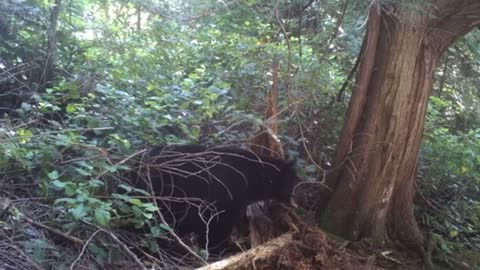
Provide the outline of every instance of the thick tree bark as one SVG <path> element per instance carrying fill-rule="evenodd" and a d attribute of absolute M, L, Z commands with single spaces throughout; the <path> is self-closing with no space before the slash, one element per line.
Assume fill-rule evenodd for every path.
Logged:
<path fill-rule="evenodd" d="M 405 1 L 395 4 L 372 2 L 369 14 L 365 44 L 358 71 L 356 84 L 347 113 L 347 117 L 337 149 L 335 160 L 335 170 L 330 176 L 327 183 L 334 191 L 327 204 L 319 205 L 319 214 L 324 225 L 333 232 L 355 240 L 368 237 L 382 244 L 392 241 L 399 242 L 408 247 L 421 251 L 423 239 L 413 215 L 414 182 L 416 175 L 416 166 L 424 124 L 428 98 L 431 92 L 434 69 L 442 54 L 451 43 L 480 23 L 480 3 L 476 1 L 451 0 L 447 1 L 431 0 L 423 12 L 409 8 Z"/>

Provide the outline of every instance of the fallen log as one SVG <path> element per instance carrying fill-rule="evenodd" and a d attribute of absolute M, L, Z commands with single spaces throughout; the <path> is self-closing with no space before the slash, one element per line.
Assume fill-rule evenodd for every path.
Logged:
<path fill-rule="evenodd" d="M 198 270 L 211 270 L 234 269 L 265 269 L 265 265 L 271 265 L 272 261 L 276 254 L 292 240 L 292 233 L 287 233 L 268 242 L 263 245 L 257 246 L 257 247 L 236 255 L 229 257 L 225 259 L 208 265 L 197 269 Z"/>
<path fill-rule="evenodd" d="M 285 234 L 252 249 L 197 269 L 198 270 L 227 270 L 231 269 L 240 270 L 272 270 L 277 269 L 294 270 L 305 270 L 310 269 L 317 270 L 329 270 L 333 269 L 342 270 L 363 270 L 371 268 L 366 265 L 366 260 L 357 258 L 346 252 L 337 249 L 335 244 L 327 238 L 323 232 L 316 228 L 307 228 L 301 232 L 291 233 Z"/>

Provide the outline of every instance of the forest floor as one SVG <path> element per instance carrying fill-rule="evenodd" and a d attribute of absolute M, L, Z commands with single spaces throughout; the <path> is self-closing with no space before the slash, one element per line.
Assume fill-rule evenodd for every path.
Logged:
<path fill-rule="evenodd" d="M 99 227 L 88 222 L 74 222 L 66 224 L 59 222 L 68 209 L 55 206 L 52 199 L 38 198 L 31 196 L 36 185 L 13 185 L 7 181 L 0 181 L 0 270 L 38 269 L 193 269 L 203 266 L 201 262 L 190 256 L 174 258 L 159 251 L 153 256 L 143 252 L 131 252 L 140 244 L 145 244 L 143 239 L 132 240 L 127 238 L 121 232 Z M 376 248 L 367 241 L 351 242 L 332 238 L 318 228 L 306 225 L 298 227 L 296 231 L 290 232 L 254 248 L 227 258 L 211 258 L 209 262 L 222 261 L 206 266 L 201 269 L 254 269 L 258 270 L 277 269 L 315 269 L 343 269 L 347 270 L 360 269 L 424 269 L 422 261 L 408 256 L 406 253 L 386 248 Z M 462 254 L 463 258 L 458 258 L 458 264 L 454 266 L 434 269 L 479 269 L 473 266 L 480 254 L 472 252 Z"/>
<path fill-rule="evenodd" d="M 271 241 L 243 253 L 238 254 L 200 269 L 203 270 L 235 269 L 242 270 L 252 269 L 263 270 L 277 269 L 308 270 L 341 269 L 350 270 L 413 269 L 422 269 L 422 264 L 420 260 L 411 258 L 395 251 L 382 250 L 375 250 L 364 241 L 355 243 L 349 242 L 344 242 L 340 245 L 332 240 L 323 232 L 319 228 L 308 227 L 301 231 L 292 233 L 285 234 Z"/>

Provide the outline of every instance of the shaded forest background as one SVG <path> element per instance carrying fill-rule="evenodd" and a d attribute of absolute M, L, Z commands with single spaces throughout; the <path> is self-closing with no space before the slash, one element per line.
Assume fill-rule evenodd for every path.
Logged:
<path fill-rule="evenodd" d="M 148 225 L 152 236 L 160 235 L 169 229 L 153 221 L 156 209 L 148 202 L 118 195 L 99 197 L 106 183 L 128 168 L 125 158 L 148 146 L 166 143 L 200 143 L 208 146 L 249 142 L 254 133 L 270 124 L 263 117 L 267 92 L 275 83 L 279 92 L 278 136 L 289 158 L 295 159 L 299 173 L 310 186 L 319 187 L 331 170 L 352 89 L 367 23 L 369 1 L 306 0 L 284 1 L 220 1 L 202 0 L 190 1 L 80 0 L 8 0 L 0 2 L 0 196 L 10 198 L 17 209 L 15 219 L 27 222 L 0 221 L 0 248 L 15 245 L 38 266 L 46 268 L 71 265 L 79 249 L 67 249 L 31 223 L 42 223 L 86 241 L 96 226 L 110 227 L 121 223 L 121 216 L 131 216 L 130 221 L 138 226 Z M 415 217 L 427 239 L 427 249 L 434 249 L 435 262 L 447 268 L 456 268 L 458 262 L 474 255 L 480 248 L 480 67 L 480 31 L 476 29 L 454 43 L 444 54 L 437 68 L 423 136 L 416 184 Z M 301 198 L 305 208 L 300 211 L 304 219 L 315 219 L 316 192 L 306 192 Z M 87 253 L 100 265 L 107 263 L 112 253 L 101 244 L 88 245 Z M 27 231 L 18 240 L 7 237 L 19 228 Z M 422 0 L 408 7 L 421 13 Z"/>

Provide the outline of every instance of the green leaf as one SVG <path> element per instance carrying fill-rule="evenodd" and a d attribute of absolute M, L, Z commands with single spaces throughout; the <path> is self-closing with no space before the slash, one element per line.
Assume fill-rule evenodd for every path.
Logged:
<path fill-rule="evenodd" d="M 452 237 L 452 238 L 457 236 L 459 233 L 457 230 L 451 230 L 449 233 L 450 237 Z"/>
<path fill-rule="evenodd" d="M 76 220 L 78 220 L 86 216 L 87 214 L 87 212 L 85 208 L 84 204 L 80 204 L 71 211 L 73 216 Z"/>
<path fill-rule="evenodd" d="M 104 182 L 100 180 L 96 179 L 91 179 L 89 182 L 89 186 L 94 187 L 99 187 L 104 186 Z"/>
<path fill-rule="evenodd" d="M 93 170 L 94 167 L 86 162 L 87 161 L 79 161 L 75 163 L 81 166 L 90 171 Z"/>
<path fill-rule="evenodd" d="M 30 141 L 33 136 L 33 134 L 30 130 L 22 128 L 19 128 L 17 131 L 18 134 L 21 138 L 20 142 L 22 143 L 26 143 Z"/>
<path fill-rule="evenodd" d="M 133 189 L 133 187 L 127 185 L 121 184 L 118 186 L 123 189 L 127 192 L 131 192 Z"/>
<path fill-rule="evenodd" d="M 79 202 L 85 202 L 89 200 L 89 196 L 88 195 L 84 193 L 81 193 L 77 195 L 76 200 Z"/>
<path fill-rule="evenodd" d="M 171 231 L 172 229 L 168 224 L 162 223 L 158 226 L 161 226 L 159 227 L 166 231 Z"/>
<path fill-rule="evenodd" d="M 131 198 L 127 195 L 123 194 L 113 193 L 112 196 L 114 198 L 122 200 L 128 202 L 130 199 Z"/>
<path fill-rule="evenodd" d="M 76 105 L 71 103 L 67 105 L 66 110 L 67 113 L 72 113 L 76 111 Z"/>
<path fill-rule="evenodd" d="M 77 190 L 77 186 L 74 184 L 70 182 L 66 184 L 65 189 L 65 193 L 70 196 L 71 196 L 75 195 Z"/>
<path fill-rule="evenodd" d="M 103 226 L 107 226 L 109 223 L 111 219 L 111 215 L 109 211 L 108 211 L 104 209 L 98 208 L 96 209 L 95 210 L 95 218 L 97 222 L 98 223 Z"/>
<path fill-rule="evenodd" d="M 142 217 L 143 215 L 143 210 L 137 206 L 133 206 L 132 209 L 132 211 L 136 218 L 137 217 Z"/>
<path fill-rule="evenodd" d="M 108 252 L 103 248 L 99 246 L 92 243 L 91 242 L 88 246 L 89 251 L 93 254 L 94 254 L 97 261 L 102 265 L 106 262 L 108 261 L 110 253 Z"/>
<path fill-rule="evenodd" d="M 131 198 L 130 200 L 129 198 L 129 202 L 134 205 L 137 206 L 143 206 L 143 202 L 139 199 L 135 198 Z"/>
<path fill-rule="evenodd" d="M 38 262 L 44 262 L 45 260 L 46 250 L 48 250 L 52 248 L 47 242 L 41 239 L 32 239 L 34 240 L 29 240 L 24 242 L 25 247 L 31 252 L 32 259 Z"/>
<path fill-rule="evenodd" d="M 111 173 L 116 172 L 118 171 L 116 170 L 118 170 L 116 166 L 106 165 L 104 167 L 107 171 Z"/>
<path fill-rule="evenodd" d="M 143 227 L 145 223 L 144 222 L 143 220 L 137 220 L 139 221 L 135 221 L 134 227 L 135 229 L 139 229 Z"/>
<path fill-rule="evenodd" d="M 154 212 L 160 209 L 153 204 L 151 203 L 147 203 L 143 205 L 145 210 L 147 211 Z"/>
<path fill-rule="evenodd" d="M 55 170 L 53 171 L 49 173 L 48 172 L 48 177 L 52 180 L 58 179 L 59 175 L 57 171 Z"/>
<path fill-rule="evenodd" d="M 200 77 L 199 75 L 195 73 L 190 73 L 188 77 L 193 80 L 197 80 L 201 78 Z"/>
<path fill-rule="evenodd" d="M 55 180 L 52 182 L 50 183 L 55 187 L 62 189 L 66 187 L 67 185 L 67 184 L 59 180 Z"/>
<path fill-rule="evenodd" d="M 158 226 L 154 226 L 150 228 L 150 230 L 153 236 L 156 237 L 160 236 L 164 231 L 165 230 L 163 230 Z"/>
<path fill-rule="evenodd" d="M 91 171 L 87 171 L 83 169 L 79 168 L 76 168 L 75 171 L 76 171 L 82 175 L 85 176 L 91 176 L 92 172 Z"/>
<path fill-rule="evenodd" d="M 153 214 L 151 213 L 143 213 L 143 216 L 147 219 L 152 219 L 153 218 Z"/>

